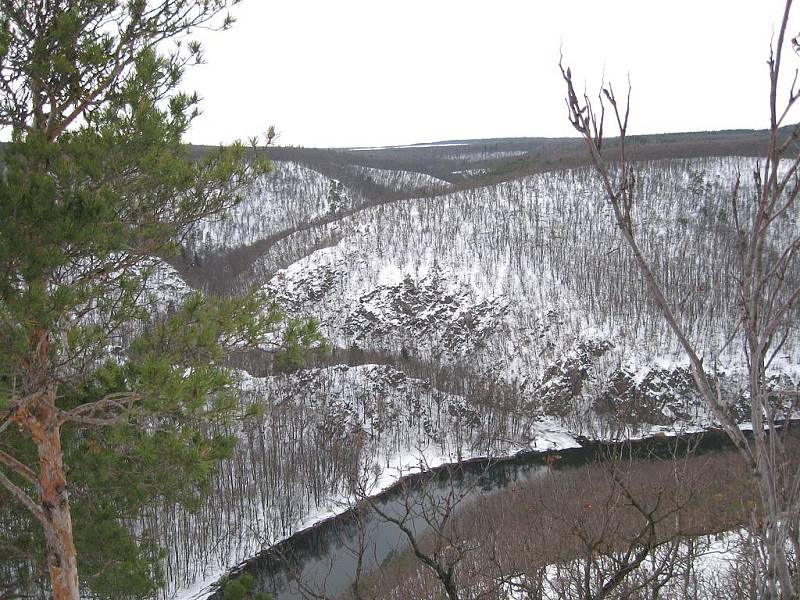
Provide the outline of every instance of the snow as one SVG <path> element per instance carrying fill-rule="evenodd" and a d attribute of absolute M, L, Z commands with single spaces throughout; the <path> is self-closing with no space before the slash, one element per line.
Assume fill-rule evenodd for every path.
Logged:
<path fill-rule="evenodd" d="M 643 300 L 642 291 L 626 282 L 629 305 L 636 306 L 635 318 L 606 301 L 618 298 L 603 285 L 587 291 L 584 284 L 594 276 L 591 270 L 584 276 L 578 275 L 590 265 L 600 265 L 610 257 L 617 263 L 620 253 L 615 231 L 593 199 L 600 193 L 588 169 L 541 174 L 481 189 L 456 192 L 432 199 L 420 198 L 364 210 L 339 222 L 335 244 L 327 254 L 309 254 L 292 264 L 292 275 L 310 280 L 324 268 L 331 273 L 331 285 L 311 299 L 292 296 L 292 290 L 285 290 L 291 311 L 320 317 L 326 336 L 342 345 L 353 341 L 344 329 L 347 314 L 365 297 L 382 286 L 397 284 L 406 275 L 422 280 L 435 259 L 447 279 L 468 288 L 473 301 L 501 297 L 510 309 L 485 341 L 485 350 L 473 357 L 480 368 L 498 367 L 507 381 L 540 374 L 543 364 L 572 343 L 587 328 L 596 328 L 605 339 L 613 341 L 622 360 L 635 360 L 643 365 L 667 370 L 683 361 L 681 349 L 668 329 L 637 326 L 639 320 L 649 320 L 658 313 Z M 691 222 L 714 199 L 725 194 L 737 170 L 747 170 L 750 162 L 731 159 L 696 159 L 692 161 L 662 161 L 645 165 L 640 175 L 641 205 L 651 207 L 643 217 L 648 225 L 641 233 L 646 251 L 668 256 L 677 252 L 676 236 L 685 234 L 674 222 Z M 721 325 L 738 315 L 721 287 L 715 286 L 694 294 L 706 304 L 687 327 L 702 349 L 720 344 L 728 333 Z M 705 250 L 709 235 L 683 243 L 692 255 L 674 259 L 685 265 L 697 264 L 704 275 L 711 253 Z M 543 339 L 527 325 L 533 320 L 544 321 L 551 312 L 558 315 L 561 330 L 548 332 Z M 584 234 L 556 216 L 560 211 L 574 215 L 573 220 L 590 220 L 595 231 Z M 741 363 L 738 344 L 731 344 L 729 354 L 715 358 L 721 369 Z M 362 341 L 378 348 L 394 347 L 398 340 L 394 335 Z M 707 313 L 713 305 L 721 327 L 710 328 Z M 695 180 L 683 182 L 672 174 L 696 170 Z M 560 256 L 551 247 L 555 240 L 573 250 Z M 702 203 L 690 194 L 702 180 Z M 678 286 L 674 303 L 685 301 L 686 293 Z M 286 241 L 286 246 L 302 244 L 302 234 Z M 588 295 L 598 298 L 601 310 L 585 301 Z M 439 349 L 420 347 L 421 359 Z M 283 291 L 276 280 L 271 287 L 280 295 Z M 646 369 L 637 372 L 637 382 L 646 375 Z"/>
<path fill-rule="evenodd" d="M 598 198 L 602 197 L 590 169 L 577 169 L 532 176 L 486 188 L 452 192 L 436 198 L 418 198 L 366 209 L 326 227 L 291 235 L 262 258 L 259 272 L 272 273 L 286 256 L 298 256 L 262 285 L 278 298 L 290 316 L 317 316 L 323 331 L 336 347 L 369 350 L 392 357 L 404 350 L 417 360 L 439 365 L 464 365 L 493 384 L 513 386 L 526 410 L 516 416 L 515 439 L 501 448 L 454 440 L 436 429 L 430 437 L 382 432 L 355 399 L 357 388 L 367 395 L 387 394 L 387 411 L 405 411 L 402 384 L 428 402 L 434 397 L 469 416 L 474 407 L 467 398 L 437 390 L 423 393 L 421 381 L 402 381 L 394 391 L 376 388 L 384 374 L 378 364 L 313 374 L 325 382 L 320 392 L 293 389 L 316 409 L 330 411 L 344 428 L 357 426 L 368 436 L 398 436 L 378 443 L 366 455 L 377 471 L 372 490 L 376 493 L 413 471 L 473 457 L 576 448 L 578 434 L 600 439 L 637 439 L 701 431 L 715 423 L 696 396 L 680 388 L 689 363 L 636 280 L 619 276 L 631 267 Z M 733 159 L 694 159 L 643 164 L 638 175 L 642 243 L 646 254 L 680 266 L 667 274 L 677 280 L 670 302 L 693 309 L 679 315 L 704 356 L 724 377 L 730 397 L 740 396 L 746 369 L 735 342 L 723 356 L 713 357 L 706 349 L 720 347 L 740 317 L 722 282 L 710 284 L 719 271 L 713 237 L 699 223 L 716 210 L 738 171 L 748 172 L 752 161 Z M 236 247 L 273 233 L 281 211 L 292 212 L 296 190 L 309 190 L 308 202 L 291 223 L 303 223 L 329 210 L 329 194 L 341 184 L 307 168 L 287 163 L 280 167 L 295 191 L 261 197 L 254 193 L 232 219 L 233 229 L 208 225 L 213 247 Z M 650 400 L 655 422 L 613 423 L 613 417 L 596 415 L 597 401 L 617 393 L 617 384 L 629 386 L 630 397 Z M 268 539 L 271 543 L 336 514 L 351 498 L 334 493 L 295 518 L 289 530 Z M 791 338 L 769 371 L 800 383 L 797 340 Z M 439 184 L 423 174 L 364 168 L 360 172 L 407 190 L 420 181 Z M 267 389 L 277 395 L 285 382 L 244 378 L 243 384 L 252 394 Z M 223 566 L 212 569 L 184 593 L 202 593 L 202 582 L 217 580 Z M 569 405 L 570 413 L 549 414 L 543 400 L 549 396 L 554 407 Z M 331 246 L 311 252 L 318 239 L 332 239 Z M 227 569 L 239 560 L 233 555 L 219 559 Z M 479 155 L 464 147 L 463 159 Z M 466 144 L 431 144 L 421 148 Z"/>
<path fill-rule="evenodd" d="M 489 458 L 497 459 L 513 456 L 520 452 L 537 451 L 547 452 L 580 447 L 579 442 L 562 427 L 548 419 L 531 424 L 528 434 L 529 441 L 511 445 L 505 453 L 487 454 L 476 449 L 443 451 L 441 444 L 419 439 L 364 468 L 364 472 L 369 474 L 365 488 L 367 495 L 374 496 L 388 489 L 404 477 L 440 467 L 474 459 Z M 348 494 L 338 494 L 330 497 L 295 521 L 283 537 L 271 540 L 271 546 L 297 533 L 313 527 L 326 520 L 343 513 L 356 502 L 356 497 Z M 234 556 L 217 558 L 217 564 L 225 565 L 208 569 L 203 576 L 190 585 L 176 591 L 172 597 L 175 600 L 201 600 L 210 596 L 215 590 L 213 586 L 225 573 L 235 568 L 239 562 Z M 268 384 L 267 379 L 253 377 L 245 373 L 240 373 L 242 390 L 255 391 Z M 348 369 L 345 373 L 360 379 L 383 367 L 379 365 L 364 365 Z"/>
<path fill-rule="evenodd" d="M 710 535 L 696 537 L 692 550 L 696 553 L 692 560 L 692 573 L 693 589 L 701 592 L 710 583 L 718 583 L 735 570 L 740 559 L 743 546 L 749 544 L 750 534 L 745 530 L 734 530 Z M 565 581 L 559 581 L 564 577 L 560 572 L 560 564 L 547 566 L 541 593 L 542 600 L 555 600 L 563 598 Z M 509 579 L 504 585 L 501 596 L 505 600 L 528 600 L 529 597 L 524 588 L 525 578 L 523 574 Z M 681 590 L 671 590 L 671 584 L 682 584 L 684 579 L 676 574 L 674 580 L 667 583 L 660 593 L 659 597 L 672 597 Z M 638 569 L 642 571 L 651 573 L 656 565 L 647 558 Z"/>
<path fill-rule="evenodd" d="M 403 192 L 411 192 L 419 190 L 427 192 L 444 190 L 450 186 L 448 182 L 428 174 L 412 171 L 399 171 L 354 165 L 348 169 L 358 176 L 390 189 Z"/>
<path fill-rule="evenodd" d="M 221 217 L 217 216 L 200 221 L 188 237 L 188 252 L 201 255 L 231 249 L 252 244 L 282 231 L 304 226 L 315 219 L 330 213 L 350 207 L 363 200 L 357 193 L 345 190 L 340 182 L 302 164 L 288 161 L 272 161 L 273 170 L 255 181 L 243 192 L 241 202 Z"/>

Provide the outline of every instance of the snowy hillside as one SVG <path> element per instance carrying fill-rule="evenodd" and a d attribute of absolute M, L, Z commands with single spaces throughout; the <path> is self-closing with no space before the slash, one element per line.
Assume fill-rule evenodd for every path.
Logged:
<path fill-rule="evenodd" d="M 679 361 L 681 353 L 649 300 L 630 257 L 612 225 L 591 171 L 581 169 L 543 174 L 490 187 L 369 208 L 330 226 L 298 233 L 275 245 L 261 260 L 266 274 L 294 247 L 302 249 L 309 237 L 330 237 L 332 245 L 309 254 L 273 275 L 266 286 L 291 313 L 316 316 L 334 344 L 451 363 L 466 359 L 479 370 L 491 370 L 508 382 L 536 379 L 585 335 L 599 337 L 611 343 L 610 367 Z M 738 168 L 746 172 L 753 164 L 731 158 L 644 163 L 639 174 L 641 238 L 681 317 L 703 349 L 721 347 L 738 319 L 730 274 L 735 268 L 734 242 L 729 225 L 727 201 Z M 734 368 L 741 363 L 738 343 L 718 358 L 720 368 Z M 794 341 L 786 347 L 786 361 L 796 361 Z M 750 192 L 744 180 L 742 194 Z"/>
<path fill-rule="evenodd" d="M 218 576 L 224 569 L 325 514 L 340 509 L 357 474 L 371 473 L 384 483 L 421 459 L 437 464 L 469 456 L 503 455 L 527 448 L 550 448 L 573 444 L 577 435 L 605 438 L 708 425 L 711 419 L 700 403 L 687 364 L 650 300 L 613 225 L 592 172 L 587 168 L 549 172 L 484 187 L 449 191 L 432 177 L 409 171 L 391 173 L 356 165 L 352 169 L 382 185 L 408 191 L 424 186 L 440 195 L 377 202 L 308 167 L 284 161 L 252 190 L 227 221 L 204 224 L 189 251 L 224 257 L 226 252 L 284 231 L 285 235 L 260 247 L 247 282 L 269 290 L 291 316 L 314 316 L 335 349 L 321 368 L 257 379 L 243 373 L 243 397 L 265 403 L 265 413 L 232 432 L 239 439 L 235 456 L 224 464 L 215 484 L 217 491 L 197 515 L 152 511 L 143 524 L 173 549 L 165 564 L 170 590 L 185 589 Z M 680 318 L 702 349 L 735 413 L 745 397 L 743 362 L 736 340 L 717 357 L 710 349 L 721 347 L 739 319 L 731 279 L 737 267 L 728 200 L 737 174 L 751 171 L 753 160 L 728 158 L 664 160 L 637 165 L 639 237 Z M 800 384 L 798 340 L 789 339 L 772 366 L 772 378 L 786 387 Z M 798 220 L 789 217 L 781 225 L 783 235 L 795 234 Z M 740 197 L 753 193 L 751 180 L 742 176 Z"/>
<path fill-rule="evenodd" d="M 401 171 L 354 165 L 350 170 L 355 174 L 389 189 L 406 192 L 413 191 L 441 191 L 449 186 L 448 182 L 424 173 L 419 173 L 407 171 Z"/>
<path fill-rule="evenodd" d="M 357 195 L 345 190 L 339 182 L 301 164 L 290 162 L 272 161 L 273 169 L 243 193 L 241 202 L 222 218 L 211 218 L 201 222 L 189 238 L 187 247 L 189 251 L 202 254 L 245 246 L 266 238 L 281 231 L 298 227 L 324 215 L 334 213 L 350 207 L 355 201 L 364 202 Z"/>
<path fill-rule="evenodd" d="M 321 519 L 344 510 L 352 500 L 351 488 L 357 478 L 366 478 L 372 491 L 380 491 L 410 471 L 481 456 L 502 456 L 528 449 L 546 450 L 577 445 L 573 437 L 555 422 L 528 413 L 526 407 L 507 405 L 501 412 L 488 406 L 471 406 L 463 397 L 438 390 L 427 381 L 412 377 L 393 367 L 376 365 L 353 367 L 342 365 L 321 369 L 311 369 L 289 376 L 253 378 L 242 373 L 242 397 L 266 401 L 266 414 L 251 420 L 234 433 L 238 439 L 236 455 L 224 463 L 215 483 L 215 490 L 198 513 L 170 512 L 156 506 L 145 516 L 142 524 L 172 550 L 164 563 L 171 589 L 203 589 L 199 582 L 212 583 L 228 568 L 277 541 Z"/>

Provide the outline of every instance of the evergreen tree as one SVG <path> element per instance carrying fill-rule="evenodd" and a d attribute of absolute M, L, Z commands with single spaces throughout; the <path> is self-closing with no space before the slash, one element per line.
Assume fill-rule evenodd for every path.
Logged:
<path fill-rule="evenodd" d="M 132 538 L 129 525 L 139 509 L 156 498 L 169 502 L 197 502 L 216 463 L 233 445 L 212 426 L 240 415 L 233 375 L 221 366 L 228 348 L 260 343 L 282 318 L 277 307 L 255 292 L 242 298 L 210 299 L 196 293 L 162 317 L 147 300 L 148 281 L 162 258 L 172 253 L 200 219 L 229 209 L 238 201 L 237 192 L 269 167 L 238 143 L 192 157 L 181 140 L 197 111 L 198 97 L 176 91 L 185 67 L 201 59 L 201 47 L 185 38 L 196 26 L 226 28 L 232 21 L 222 14 L 234 0 L 0 0 L 0 128 L 11 134 L 0 166 L 0 524 L 0 556 L 19 556 L 18 587 L 46 571 L 55 600 L 78 600 L 81 586 L 102 597 L 138 597 L 151 593 L 157 580 L 158 549 L 146 540 Z M 284 340 L 290 356 L 320 340 L 313 327 L 293 326 Z"/>

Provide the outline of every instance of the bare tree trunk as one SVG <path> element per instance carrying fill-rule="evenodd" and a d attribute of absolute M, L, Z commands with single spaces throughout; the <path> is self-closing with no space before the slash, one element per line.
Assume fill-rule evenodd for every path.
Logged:
<path fill-rule="evenodd" d="M 55 404 L 55 388 L 51 386 L 41 396 L 38 402 L 23 414 L 19 420 L 30 432 L 37 449 L 39 467 L 38 480 L 42 521 L 47 547 L 47 562 L 54 600 L 80 600 L 78 578 L 77 561 L 68 495 L 66 477 L 64 473 L 58 414 Z"/>

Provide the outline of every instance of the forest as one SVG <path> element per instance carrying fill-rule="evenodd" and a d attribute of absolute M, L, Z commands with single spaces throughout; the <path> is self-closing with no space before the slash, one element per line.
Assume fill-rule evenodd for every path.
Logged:
<path fill-rule="evenodd" d="M 800 204 L 800 129 L 787 115 L 800 97 L 796 81 L 781 97 L 781 60 L 797 59 L 799 45 L 788 37 L 789 0 L 769 57 L 771 118 L 765 129 L 628 135 L 629 102 L 606 84 L 597 98 L 576 92 L 571 69 L 562 64 L 566 119 L 579 137 L 470 139 L 370 148 L 280 147 L 271 127 L 263 140 L 213 147 L 185 143 L 201 98 L 178 91 L 185 70 L 203 59 L 195 42 L 162 46 L 199 28 L 228 29 L 230 0 L 0 2 L 0 131 L 8 131 L 0 151 L 0 598 L 200 600 L 377 599 L 794 599 L 800 588 L 800 480 L 797 433 L 800 406 Z"/>

